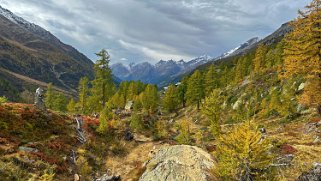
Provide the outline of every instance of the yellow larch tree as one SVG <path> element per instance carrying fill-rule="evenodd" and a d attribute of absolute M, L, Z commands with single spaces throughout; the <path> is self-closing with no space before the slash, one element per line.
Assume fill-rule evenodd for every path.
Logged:
<path fill-rule="evenodd" d="M 273 159 L 273 156 L 270 151 L 271 149 L 270 142 L 267 138 L 262 138 L 262 135 L 256 126 L 250 124 L 250 121 L 241 125 L 237 125 L 230 133 L 223 134 L 219 137 L 217 147 L 215 155 L 217 159 L 218 164 L 214 171 L 220 180 L 247 180 L 260 179 L 264 180 L 268 177 L 271 178 L 272 174 L 269 169 Z"/>
<path fill-rule="evenodd" d="M 306 80 L 306 85 L 303 94 L 300 96 L 299 101 L 302 104 L 318 108 L 320 114 L 321 112 L 321 0 L 314 0 L 308 5 L 307 5 L 304 11 L 299 11 L 299 15 L 297 19 L 291 23 L 293 31 L 286 36 L 286 44 L 284 52 L 285 57 L 284 64 L 285 69 L 284 72 L 284 77 L 288 78 L 292 76 L 303 76 Z"/>
<path fill-rule="evenodd" d="M 267 53 L 267 48 L 264 44 L 260 44 L 256 51 L 255 56 L 254 60 L 253 58 L 254 68 L 254 72 L 257 73 L 262 72 L 262 71 L 264 67 L 265 62 L 263 61 L 265 61 L 265 57 Z"/>

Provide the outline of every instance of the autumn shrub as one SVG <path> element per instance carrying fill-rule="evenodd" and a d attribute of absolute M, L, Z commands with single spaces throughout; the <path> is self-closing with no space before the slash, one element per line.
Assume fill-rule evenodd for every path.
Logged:
<path fill-rule="evenodd" d="M 30 177 L 31 177 L 31 173 L 30 173 L 26 170 L 22 168 L 16 163 L 12 160 L 3 160 L 5 161 L 0 160 L 0 171 L 1 179 L 4 180 L 19 180 L 26 179 Z"/>
<path fill-rule="evenodd" d="M 107 134 L 108 128 L 108 120 L 109 122 L 112 118 L 112 113 L 109 107 L 107 106 L 105 106 L 103 110 L 100 113 L 100 117 L 99 119 L 100 123 L 98 129 L 97 127 L 97 132 L 99 132 L 101 134 Z"/>
<path fill-rule="evenodd" d="M 3 130 L 7 130 L 9 127 L 8 123 L 0 118 L 0 129 Z"/>
<path fill-rule="evenodd" d="M 163 139 L 167 138 L 169 133 L 168 132 L 168 128 L 167 123 L 163 120 L 158 120 L 157 122 L 156 120 L 155 127 L 154 135 L 155 139 Z"/>
<path fill-rule="evenodd" d="M 204 131 L 200 129 L 200 130 L 197 131 L 195 135 L 196 145 L 197 143 L 197 145 L 202 147 L 204 144 L 205 139 L 204 136 Z"/>
<path fill-rule="evenodd" d="M 91 174 L 92 170 L 91 166 L 88 163 L 87 159 L 85 157 L 81 156 L 80 155 L 76 161 L 77 168 L 79 173 L 84 179 L 85 180 L 89 178 L 87 177 Z"/>
<path fill-rule="evenodd" d="M 51 170 L 46 170 L 44 174 L 40 176 L 38 180 L 41 181 L 53 181 L 54 179 L 55 173 Z"/>
<path fill-rule="evenodd" d="M 178 128 L 179 135 L 175 138 L 177 142 L 181 144 L 185 144 L 187 145 L 192 143 L 191 134 L 190 128 L 191 124 L 189 120 L 185 120 L 181 121 L 178 125 L 177 124 Z"/>
<path fill-rule="evenodd" d="M 134 113 L 131 118 L 130 123 L 130 127 L 135 130 L 138 131 L 142 131 L 144 129 L 144 125 L 142 116 L 140 114 L 136 113 Z"/>
<path fill-rule="evenodd" d="M 125 146 L 118 141 L 117 141 L 112 144 L 111 145 L 109 148 L 113 155 L 118 156 L 122 156 L 126 155 L 127 151 L 128 151 Z"/>
<path fill-rule="evenodd" d="M 0 98 L 0 105 L 4 103 L 8 102 L 7 98 L 3 96 L 1 97 Z"/>
<path fill-rule="evenodd" d="M 218 164 L 214 171 L 217 176 L 221 180 L 231 180 L 232 177 L 234 181 L 235 180 L 265 180 L 269 178 L 274 178 L 270 168 L 270 163 L 271 165 L 274 156 L 270 153 L 271 147 L 271 142 L 267 139 L 262 139 L 262 136 L 256 126 L 253 126 L 247 123 L 240 125 L 236 126 L 230 133 L 223 134 L 219 137 L 218 142 L 216 149 L 215 156 L 217 158 Z"/>

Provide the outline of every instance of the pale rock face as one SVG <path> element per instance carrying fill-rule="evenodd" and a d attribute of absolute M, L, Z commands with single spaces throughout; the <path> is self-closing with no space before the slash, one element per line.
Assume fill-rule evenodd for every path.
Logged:
<path fill-rule="evenodd" d="M 300 91 L 304 89 L 305 85 L 305 83 L 301 83 L 298 88 L 298 91 Z"/>
<path fill-rule="evenodd" d="M 238 100 L 234 103 L 232 108 L 234 109 L 232 110 L 237 110 L 240 106 L 242 104 L 242 100 L 238 99 L 240 100 Z"/>
<path fill-rule="evenodd" d="M 167 146 L 160 149 L 154 153 L 152 158 L 146 163 L 146 170 L 139 180 L 140 181 L 198 181 L 215 180 L 213 176 L 209 173 L 209 170 L 213 169 L 215 164 L 213 159 L 210 154 L 199 148 L 194 146 L 182 145 L 176 145 L 174 146 Z"/>

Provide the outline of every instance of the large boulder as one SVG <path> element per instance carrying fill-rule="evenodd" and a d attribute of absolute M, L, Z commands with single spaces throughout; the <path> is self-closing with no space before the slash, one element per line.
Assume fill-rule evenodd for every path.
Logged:
<path fill-rule="evenodd" d="M 177 145 L 173 146 L 167 146 L 162 148 L 155 152 L 150 160 L 146 164 L 146 170 L 143 174 L 139 180 L 142 181 L 198 181 L 215 180 L 215 178 L 210 174 L 210 170 L 213 169 L 215 163 L 213 159 L 210 154 L 199 148 L 194 146 L 182 145 Z"/>

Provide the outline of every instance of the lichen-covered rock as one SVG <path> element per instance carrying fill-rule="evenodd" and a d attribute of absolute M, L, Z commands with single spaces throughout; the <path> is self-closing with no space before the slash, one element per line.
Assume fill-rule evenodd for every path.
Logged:
<path fill-rule="evenodd" d="M 311 171 L 302 173 L 297 180 L 298 181 L 321 181 L 321 165 L 320 163 L 316 163 L 315 162 L 314 167 Z"/>
<path fill-rule="evenodd" d="M 142 181 L 198 181 L 215 180 L 213 176 L 208 172 L 213 168 L 215 163 L 213 159 L 210 154 L 199 148 L 194 146 L 182 145 L 176 145 L 174 146 L 167 146 L 162 148 L 155 152 L 154 156 L 146 163 L 146 170 L 143 174 L 139 180 Z"/>

